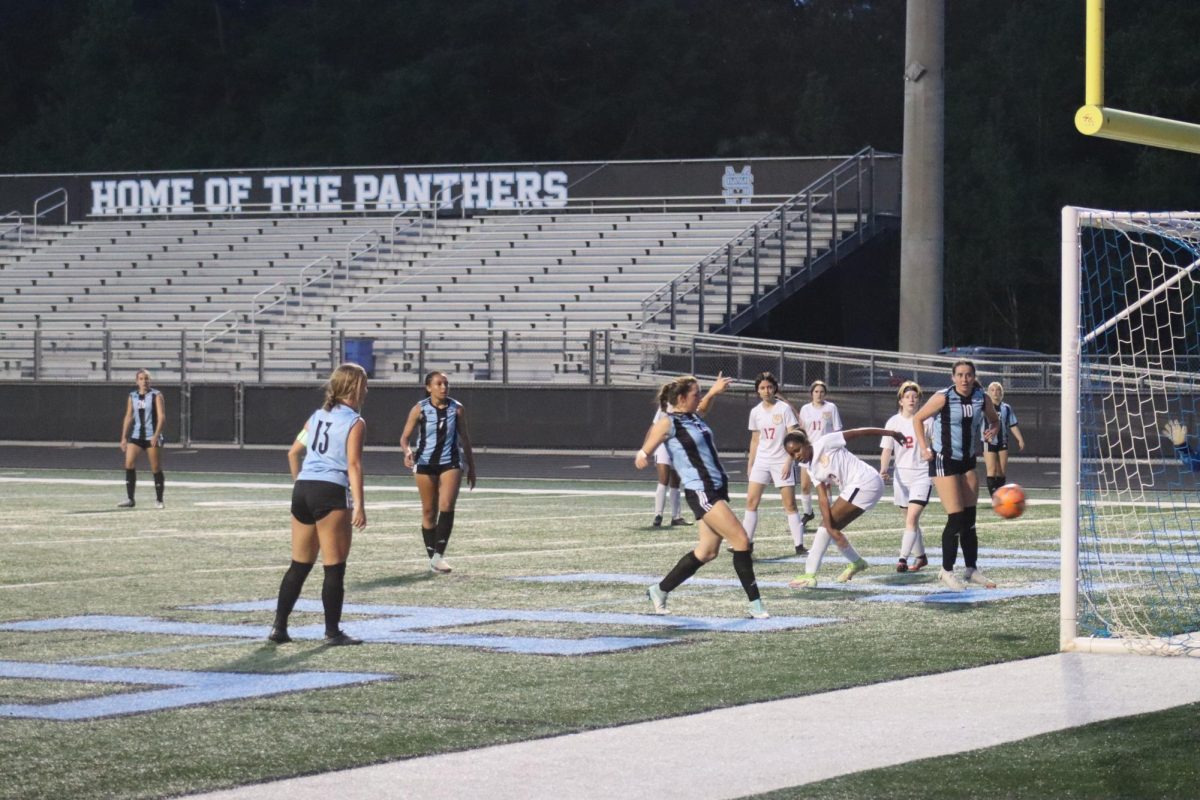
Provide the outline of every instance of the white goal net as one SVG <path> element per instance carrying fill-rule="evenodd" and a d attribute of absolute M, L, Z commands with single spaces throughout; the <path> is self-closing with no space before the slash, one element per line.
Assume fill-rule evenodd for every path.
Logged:
<path fill-rule="evenodd" d="M 1067 208 L 1063 215 L 1063 422 L 1062 646 L 1066 649 L 1200 654 L 1200 437 L 1200 213 L 1126 213 Z M 1181 447 L 1174 446 L 1182 432 L 1175 422 L 1187 430 Z"/>

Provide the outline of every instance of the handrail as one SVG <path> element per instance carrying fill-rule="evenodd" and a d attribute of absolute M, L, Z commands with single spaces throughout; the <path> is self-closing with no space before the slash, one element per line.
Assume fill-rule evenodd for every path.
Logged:
<path fill-rule="evenodd" d="M 207 344 L 224 335 L 237 326 L 237 321 L 236 316 L 233 322 L 218 332 L 209 337 L 204 336 L 209 327 L 230 314 L 234 314 L 234 310 L 230 309 L 225 311 L 211 319 L 202 325 L 200 335 L 201 343 L 201 362 L 202 366 L 206 364 Z"/>
<path fill-rule="evenodd" d="M 283 282 L 277 282 L 265 288 L 254 295 L 250 302 L 250 307 L 249 322 L 251 330 L 256 329 L 257 323 L 257 315 L 266 310 L 283 301 L 287 296 L 286 287 L 283 293 L 273 301 L 259 309 L 257 303 L 260 297 L 268 292 L 283 286 Z"/>
<path fill-rule="evenodd" d="M 304 298 L 304 289 L 333 272 L 337 269 L 337 263 L 333 261 L 330 267 L 308 281 L 304 280 L 305 273 L 310 269 L 315 267 L 324 261 L 329 261 L 329 256 L 323 256 L 304 267 L 299 272 L 297 289 L 298 305 L 303 308 Z M 286 306 L 285 308 L 285 320 L 287 315 Z"/>
<path fill-rule="evenodd" d="M 346 246 L 346 255 L 342 265 L 345 267 L 345 280 L 348 282 L 350 275 L 350 265 L 353 260 L 360 257 L 373 248 L 377 247 L 382 238 L 374 228 L 358 235 L 348 242 Z M 376 242 L 365 247 L 357 253 L 351 253 L 355 244 L 364 237 L 373 236 L 377 237 Z"/>
<path fill-rule="evenodd" d="M 0 239 L 4 238 L 11 232 L 15 230 L 17 233 L 17 243 L 23 243 L 23 231 L 24 223 L 22 215 L 17 211 L 13 210 L 0 217 L 0 225 L 5 220 L 16 217 L 17 223 L 5 229 L 0 229 Z"/>
<path fill-rule="evenodd" d="M 703 284 L 730 270 L 733 263 L 770 241 L 784 238 L 788 227 L 787 214 L 799 208 L 811 229 L 812 213 L 817 205 L 828 198 L 829 194 L 819 192 L 824 187 L 832 183 L 833 195 L 836 199 L 839 176 L 852 166 L 857 169 L 861 161 L 874 155 L 873 147 L 865 147 L 750 224 L 745 229 L 649 294 L 642 304 L 642 320 L 638 327 L 645 327 L 665 313 L 670 313 L 674 324 L 674 307 L 679 300 L 693 293 L 703 299 Z M 725 263 L 710 273 L 705 272 L 706 266 L 716 263 L 722 258 Z M 757 234 L 768 228 L 767 237 L 759 239 Z M 754 240 L 749 247 L 743 247 L 748 238 Z M 743 248 L 734 255 L 734 247 Z M 726 275 L 726 281 L 732 280 L 732 275 Z"/>
<path fill-rule="evenodd" d="M 35 199 L 33 206 L 33 235 L 36 237 L 38 229 L 38 222 L 41 216 L 49 213 L 59 208 L 63 208 L 63 225 L 69 223 L 69 195 L 65 188 L 59 187 Z M 46 200 L 54 196 L 60 192 L 62 195 L 62 200 L 58 204 L 39 212 L 38 207 L 42 200 Z"/>

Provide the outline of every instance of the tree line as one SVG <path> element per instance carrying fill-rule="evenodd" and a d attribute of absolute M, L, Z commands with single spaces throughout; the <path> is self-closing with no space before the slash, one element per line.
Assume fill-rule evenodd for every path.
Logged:
<path fill-rule="evenodd" d="M 26 172 L 848 154 L 867 144 L 898 153 L 902 147 L 905 3 L 900 0 L 648 0 L 590 3 L 559 0 L 60 0 L 6 0 L 0 9 L 0 172 Z M 946 3 L 946 341 L 1056 351 L 1058 346 L 1058 210 L 1064 204 L 1133 209 L 1193 208 L 1199 157 L 1089 139 L 1073 129 L 1073 113 L 1083 100 L 1083 2 L 954 0 Z M 1200 122 L 1194 32 L 1200 28 L 1200 5 L 1189 0 L 1108 1 L 1108 104 L 1130 110 Z"/>

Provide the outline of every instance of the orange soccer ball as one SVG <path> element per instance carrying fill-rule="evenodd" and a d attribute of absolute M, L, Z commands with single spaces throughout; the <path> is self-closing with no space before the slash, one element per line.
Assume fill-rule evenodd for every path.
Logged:
<path fill-rule="evenodd" d="M 995 512 L 1003 518 L 1014 519 L 1022 515 L 1025 509 L 1025 494 L 1021 486 L 1015 483 L 1010 483 L 1002 486 L 995 491 L 992 497 L 992 502 Z"/>

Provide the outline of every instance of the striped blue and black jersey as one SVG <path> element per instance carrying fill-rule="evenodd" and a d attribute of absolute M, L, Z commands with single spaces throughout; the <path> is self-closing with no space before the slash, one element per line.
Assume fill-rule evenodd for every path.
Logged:
<path fill-rule="evenodd" d="M 157 417 L 157 399 L 161 393 L 156 389 L 151 388 L 144 396 L 135 389 L 130 393 L 133 415 L 129 438 L 137 440 L 148 440 L 159 430 L 159 421 Z"/>
<path fill-rule="evenodd" d="M 696 413 L 671 413 L 666 442 L 672 467 L 680 475 L 680 483 L 687 489 L 709 493 L 727 485 L 727 476 L 721 465 L 711 430 Z"/>
<path fill-rule="evenodd" d="M 976 456 L 976 443 L 981 441 L 984 419 L 985 393 L 977 385 L 968 396 L 964 397 L 957 392 L 953 385 L 939 392 L 947 399 L 941 410 L 931 418 L 933 422 L 930 446 L 934 453 L 956 461 L 964 460 Z"/>
<path fill-rule="evenodd" d="M 421 417 L 418 426 L 418 439 L 414 452 L 415 464 L 424 467 L 439 467 L 460 468 L 460 447 L 457 427 L 458 419 L 458 410 L 463 404 L 449 397 L 447 407 L 439 408 L 427 397 L 419 401 Z"/>
<path fill-rule="evenodd" d="M 330 482 L 349 488 L 347 445 L 350 430 L 362 418 L 355 410 L 345 405 L 337 405 L 330 412 L 320 408 L 312 414 L 307 423 L 307 452 L 297 480 L 313 480 Z"/>
<path fill-rule="evenodd" d="M 1009 432 L 1011 428 L 1017 426 L 1019 423 L 1015 412 L 1008 403 L 1001 401 L 997 411 L 999 418 L 999 429 L 996 435 L 985 441 L 993 446 L 1008 447 L 1010 436 Z"/>

